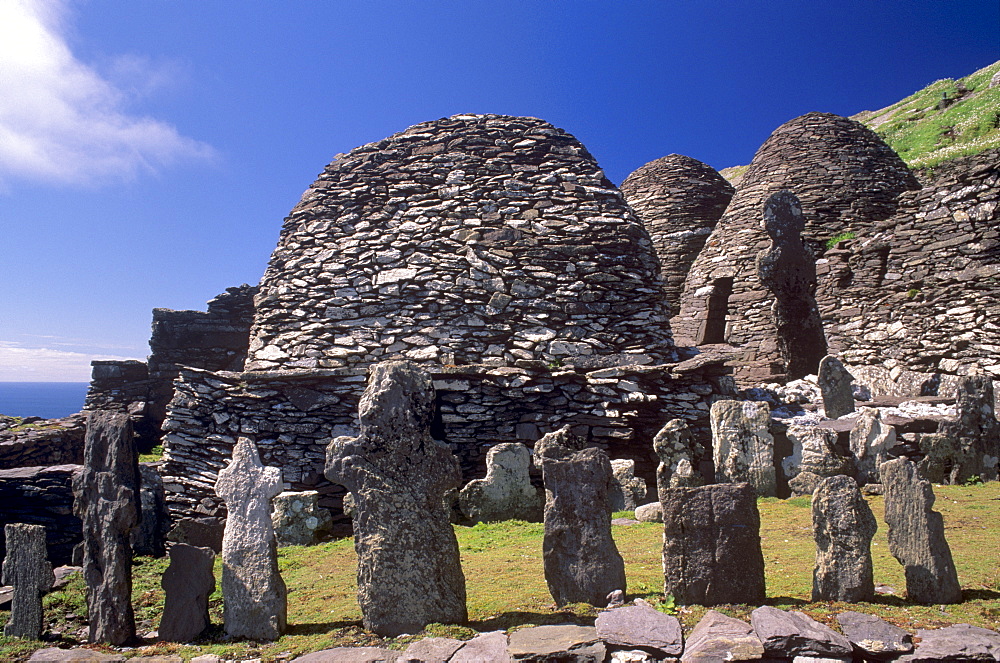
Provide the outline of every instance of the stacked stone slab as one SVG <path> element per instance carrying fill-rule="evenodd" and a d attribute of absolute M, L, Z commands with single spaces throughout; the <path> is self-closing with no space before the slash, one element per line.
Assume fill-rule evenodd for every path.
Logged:
<path fill-rule="evenodd" d="M 512 363 L 517 360 L 571 363 L 629 364 L 642 354 L 660 361 L 671 358 L 673 346 L 662 298 L 658 262 L 645 229 L 584 147 L 574 137 L 539 119 L 491 115 L 459 115 L 419 125 L 336 158 L 305 194 L 285 222 L 278 245 L 261 282 L 246 368 L 250 370 L 290 368 L 335 368 L 394 358 L 443 363 Z"/>
<path fill-rule="evenodd" d="M 65 418 L 42 420 L 37 428 L 31 427 L 15 430 L 0 431 L 0 470 L 23 467 L 46 466 L 82 463 L 85 433 L 86 416 L 83 412 Z"/>
<path fill-rule="evenodd" d="M 771 301 L 757 277 L 754 257 L 769 245 L 759 221 L 764 199 L 776 192 L 784 189 L 796 195 L 801 202 L 806 227 L 803 235 L 819 256 L 823 253 L 821 242 L 845 230 L 859 231 L 891 216 L 896 210 L 896 195 L 919 186 L 900 158 L 874 133 L 853 120 L 826 113 L 809 113 L 780 126 L 757 152 L 729 206 L 691 268 L 682 294 L 680 314 L 671 321 L 677 337 L 695 344 L 705 343 L 709 320 L 719 320 L 718 311 L 708 308 L 714 292 L 725 289 L 730 292 L 729 300 L 711 302 L 713 309 L 723 308 L 722 317 L 728 329 L 724 341 L 746 348 L 743 367 L 737 377 L 760 381 L 782 371 L 770 364 L 778 361 L 776 334 L 770 315 Z M 825 304 L 821 288 L 817 300 L 822 314 Z"/>
<path fill-rule="evenodd" d="M 1000 273 L 1000 257 L 997 252 L 997 222 L 1000 217 L 1000 149 L 936 165 L 924 188 L 900 194 L 897 214 L 870 226 L 858 229 L 857 237 L 828 252 L 820 262 L 819 300 L 829 342 L 859 380 L 873 389 L 874 395 L 951 395 L 957 386 L 956 378 L 982 371 L 994 380 L 1000 378 L 1000 334 L 987 323 L 999 314 L 995 282 Z"/>
<path fill-rule="evenodd" d="M 55 580 L 51 564 L 47 561 L 45 529 L 39 525 L 19 524 L 9 524 L 4 528 L 7 553 L 3 560 L 2 571 L 2 583 L 15 587 L 9 619 L 4 628 L 4 636 L 34 639 L 40 639 L 43 625 L 42 596 L 50 588 Z"/>
<path fill-rule="evenodd" d="M 434 410 L 434 389 L 430 375 L 408 362 L 387 362 L 374 364 L 357 413 L 362 428 L 359 437 L 336 437 L 327 449 L 326 477 L 348 488 L 356 503 L 352 519 L 358 563 L 358 600 L 366 628 L 386 636 L 417 632 L 429 623 L 460 623 L 467 620 L 465 583 L 456 539 L 444 501 L 445 492 L 458 488 L 461 476 L 458 461 L 446 445 L 430 437 L 430 426 Z"/>
<path fill-rule="evenodd" d="M 535 447 L 535 452 L 541 461 L 546 493 L 544 518 L 543 561 L 546 583 L 557 605 L 582 602 L 597 606 L 605 605 L 611 592 L 626 589 L 624 562 L 611 535 L 610 499 L 613 477 L 610 461 L 601 449 L 586 448 L 586 440 L 572 434 L 568 426 L 542 437 Z"/>
<path fill-rule="evenodd" d="M 676 315 L 683 286 L 688 270 L 733 196 L 735 190 L 720 174 L 708 165 L 687 156 L 671 154 L 645 164 L 629 175 L 619 188 L 629 205 L 641 220 L 649 234 L 662 268 L 664 294 L 671 315 Z"/>
<path fill-rule="evenodd" d="M 0 470 L 0 503 L 3 507 L 0 511 L 0 526 L 15 523 L 37 524 L 45 527 L 47 535 L 48 558 L 56 565 L 71 564 L 73 557 L 73 549 L 82 539 L 81 521 L 73 512 L 74 501 L 72 483 L 73 479 L 82 469 L 82 465 L 59 465 L 46 467 L 30 467 Z M 0 536 L 0 556 L 6 554 L 4 539 Z"/>

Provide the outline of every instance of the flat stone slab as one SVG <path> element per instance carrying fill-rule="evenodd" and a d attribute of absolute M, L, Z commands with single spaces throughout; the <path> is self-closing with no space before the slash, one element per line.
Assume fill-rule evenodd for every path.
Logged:
<path fill-rule="evenodd" d="M 754 610 L 751 615 L 751 622 L 757 636 L 761 641 L 767 656 L 782 658 L 793 658 L 797 656 L 820 657 L 851 657 L 852 647 L 848 639 L 828 627 L 797 611 L 786 612 L 769 606 L 764 606 Z"/>
<path fill-rule="evenodd" d="M 959 624 L 939 629 L 921 629 L 915 634 L 920 641 L 912 653 L 894 660 L 902 663 L 929 663 L 943 661 L 1000 661 L 1000 633 L 986 629 L 965 624 Z"/>
<path fill-rule="evenodd" d="M 889 659 L 899 655 L 911 652 L 913 648 L 912 638 L 909 633 L 875 616 L 852 611 L 847 611 L 836 616 L 842 631 L 858 652 L 863 652 L 866 657 L 882 659 Z"/>
<path fill-rule="evenodd" d="M 677 618 L 662 613 L 647 605 L 629 605 L 601 612 L 597 617 L 595 625 L 598 636 L 608 644 L 627 647 L 646 647 L 654 649 L 667 656 L 679 656 L 683 649 L 683 640 L 680 622 Z"/>
<path fill-rule="evenodd" d="M 294 659 L 290 663 L 395 663 L 400 660 L 400 652 L 376 647 L 360 647 L 356 648 L 346 647 L 339 647 L 311 653 Z"/>
<path fill-rule="evenodd" d="M 606 649 L 599 637 L 595 627 L 590 627 L 568 624 L 540 626 L 518 630 L 509 636 L 508 652 L 512 660 L 534 663 L 544 663 L 555 660 L 565 663 L 602 663 L 606 655 Z"/>
<path fill-rule="evenodd" d="M 662 506 L 660 502 L 653 502 L 636 508 L 635 513 L 636 519 L 642 522 L 663 522 L 663 517 Z"/>
<path fill-rule="evenodd" d="M 690 633 L 684 648 L 684 653 L 681 659 L 682 663 L 754 660 L 760 659 L 764 653 L 764 647 L 751 626 L 744 621 L 727 616 L 715 610 L 709 610 Z"/>
<path fill-rule="evenodd" d="M 109 662 L 120 662 L 125 661 L 125 656 L 118 654 L 109 654 L 93 650 L 81 648 L 72 649 L 46 648 L 35 651 L 28 660 L 29 662 L 40 661 L 88 662 L 92 661 Z"/>
<path fill-rule="evenodd" d="M 483 633 L 468 641 L 450 658 L 449 663 L 509 663 L 510 659 L 508 652 L 508 638 L 502 630 L 493 632 Z"/>
<path fill-rule="evenodd" d="M 464 643 L 457 639 L 438 637 L 428 637 L 410 644 L 398 660 L 402 663 L 447 663 L 455 653 L 463 647 Z"/>

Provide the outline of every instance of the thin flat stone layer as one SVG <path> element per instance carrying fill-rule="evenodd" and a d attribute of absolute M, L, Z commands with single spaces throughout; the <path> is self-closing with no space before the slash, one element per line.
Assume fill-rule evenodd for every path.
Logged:
<path fill-rule="evenodd" d="M 816 554 L 813 574 L 812 601 L 870 602 L 875 596 L 870 545 L 877 528 L 876 520 L 853 478 L 840 475 L 824 479 L 815 492 L 811 503 L 813 533 L 816 543 Z"/>
<path fill-rule="evenodd" d="M 715 605 L 731 603 L 761 603 L 765 597 L 764 564 L 759 535 L 760 521 L 755 492 L 748 483 L 737 484 L 717 484 L 696 488 L 673 488 L 666 491 L 662 503 L 664 530 L 663 558 L 664 578 L 664 593 L 673 596 L 679 604 Z"/>
<path fill-rule="evenodd" d="M 912 636 L 905 631 L 875 616 L 852 611 L 847 611 L 836 616 L 842 631 L 858 652 L 866 656 L 881 660 L 891 659 L 897 656 L 911 652 L 913 648 Z"/>
<path fill-rule="evenodd" d="M 270 502 L 282 489 L 282 471 L 262 464 L 255 444 L 248 438 L 241 438 L 234 449 L 231 462 L 219 473 L 215 492 L 225 501 L 229 514 L 224 531 L 222 551 L 222 586 L 225 630 L 230 636 L 262 640 L 275 640 L 285 631 L 287 617 L 287 590 L 278 570 L 276 541 L 270 514 Z"/>
<path fill-rule="evenodd" d="M 543 560 L 546 583 L 557 605 L 579 602 L 600 606 L 606 604 L 608 593 L 626 588 L 624 562 L 612 538 L 609 496 L 613 480 L 611 465 L 605 453 L 601 449 L 583 448 L 586 442 L 573 435 L 567 426 L 557 431 L 547 434 L 535 445 L 535 453 L 541 459 L 546 495 L 544 518 Z"/>
<path fill-rule="evenodd" d="M 327 448 L 326 477 L 344 486 L 354 495 L 355 511 L 352 519 L 358 563 L 358 600 L 366 627 L 380 634 L 394 636 L 404 633 L 416 633 L 429 623 L 461 623 L 467 620 L 465 583 L 457 542 L 444 501 L 445 493 L 460 486 L 461 477 L 458 461 L 446 445 L 431 438 L 429 430 L 434 409 L 434 388 L 429 375 L 408 362 L 387 362 L 373 365 L 359 406 L 360 436 L 335 438 Z"/>
<path fill-rule="evenodd" d="M 548 625 L 516 630 L 509 636 L 508 651 L 512 661 L 523 661 L 527 663 L 547 663 L 551 661 L 558 661 L 568 663 L 603 663 L 606 653 L 606 647 L 600 639 L 594 627 L 571 625 Z"/>
<path fill-rule="evenodd" d="M 881 467 L 881 476 L 885 492 L 885 520 L 888 526 L 888 539 L 890 552 L 904 567 L 908 599 L 922 603 L 956 603 L 961 601 L 962 594 L 951 552 L 945 537 L 942 514 L 932 510 L 935 499 L 930 482 L 919 477 L 916 465 L 904 457 L 884 463 Z"/>
<path fill-rule="evenodd" d="M 448 662 L 457 651 L 463 647 L 464 643 L 457 639 L 438 637 L 428 637 L 410 644 L 400 658 L 400 662 L 415 663 Z"/>
<path fill-rule="evenodd" d="M 86 583 L 90 641 L 121 645 L 135 638 L 135 622 L 131 599 L 132 582 L 131 569 L 132 558 L 131 533 L 137 524 L 140 512 L 139 489 L 139 472 L 131 421 L 126 413 L 107 411 L 95 411 L 89 414 L 84 455 L 84 469 L 73 478 L 74 512 L 83 522 L 83 572 Z"/>
<path fill-rule="evenodd" d="M 757 660 L 763 656 L 765 649 L 751 626 L 741 620 L 726 616 L 714 610 L 709 610 L 695 627 L 685 642 L 682 663 L 715 663 L 722 661 Z"/>
<path fill-rule="evenodd" d="M 374 647 L 339 647 L 311 653 L 292 659 L 292 663 L 395 663 L 399 660 L 401 653 L 397 651 Z"/>
<path fill-rule="evenodd" d="M 4 636 L 39 640 L 43 629 L 42 595 L 53 585 L 55 579 L 51 565 L 47 560 L 45 527 L 37 525 L 15 523 L 5 525 L 6 554 L 2 567 L 2 582 L 14 587 L 10 616 L 4 628 Z"/>
<path fill-rule="evenodd" d="M 901 663 L 936 663 L 940 661 L 960 661 L 964 662 L 981 661 L 1000 661 L 1000 633 L 991 630 L 964 624 L 959 624 L 939 629 L 919 629 L 916 634 L 919 641 L 912 654 L 895 659 Z"/>
<path fill-rule="evenodd" d="M 792 658 L 798 656 L 823 657 L 850 657 L 853 648 L 847 638 L 801 612 L 793 611 L 786 612 L 769 606 L 764 606 L 754 610 L 751 615 L 751 622 L 757 636 L 763 645 L 766 655 L 779 658 Z"/>
<path fill-rule="evenodd" d="M 607 644 L 618 646 L 651 648 L 666 656 L 679 656 L 684 648 L 680 621 L 675 617 L 664 614 L 647 605 L 630 605 L 599 612 L 595 622 L 598 636 Z"/>
<path fill-rule="evenodd" d="M 510 659 L 507 648 L 508 644 L 507 635 L 502 631 L 494 631 L 480 634 L 468 641 L 449 659 L 449 663 L 509 663 Z"/>

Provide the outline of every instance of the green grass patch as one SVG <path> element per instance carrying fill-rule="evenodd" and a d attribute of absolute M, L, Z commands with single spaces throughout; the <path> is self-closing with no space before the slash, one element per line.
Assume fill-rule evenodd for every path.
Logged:
<path fill-rule="evenodd" d="M 147 453 L 138 455 L 138 462 L 143 463 L 150 463 L 162 460 L 163 453 L 163 449 L 162 445 L 156 445 Z"/>
<path fill-rule="evenodd" d="M 854 239 L 857 234 L 853 231 L 845 231 L 827 239 L 825 243 L 825 246 L 828 250 L 833 248 L 840 242 Z"/>
<path fill-rule="evenodd" d="M 597 610 L 583 603 L 556 609 L 545 583 L 541 556 L 543 528 L 540 524 L 514 521 L 455 528 L 467 584 L 469 623 L 461 625 L 429 625 L 420 635 L 386 640 L 363 629 L 356 599 L 356 559 L 352 539 L 342 539 L 315 546 L 282 548 L 279 552 L 279 568 L 288 587 L 288 633 L 272 644 L 227 640 L 222 629 L 222 599 L 218 589 L 209 601 L 213 625 L 196 645 L 152 644 L 127 652 L 128 656 L 177 654 L 187 659 L 200 654 L 216 654 L 225 658 L 275 660 L 287 653 L 295 655 L 337 646 L 380 646 L 401 649 L 418 637 L 432 635 L 467 639 L 479 632 L 555 623 L 593 624 Z M 769 605 L 800 610 L 836 628 L 835 614 L 850 609 L 876 614 L 908 630 L 964 622 L 992 629 L 1000 629 L 1000 577 L 995 553 L 1000 536 L 1000 481 L 985 484 L 935 487 L 937 509 L 942 512 L 964 595 L 962 604 L 920 607 L 901 598 L 906 586 L 902 568 L 888 552 L 882 497 L 867 498 L 880 524 L 872 546 L 876 583 L 892 587 L 897 592 L 864 604 L 811 603 L 811 578 L 815 550 L 811 532 L 810 497 L 758 500 Z M 708 609 L 703 606 L 678 606 L 662 592 L 662 524 L 640 523 L 613 527 L 614 538 L 626 563 L 628 599 L 643 597 L 660 610 L 678 615 L 688 633 Z M 140 632 L 157 628 L 164 595 L 159 582 L 167 561 L 138 557 L 134 567 L 133 600 Z M 76 575 L 65 588 L 44 597 L 46 615 L 55 629 L 71 635 L 84 627 L 86 611 L 82 576 Z M 0 660 L 23 660 L 30 651 L 53 644 L 0 638 Z M 720 606 L 723 613 L 746 619 L 756 606 Z M 221 579 L 221 563 L 216 561 L 216 577 Z M 0 626 L 10 614 L 0 610 Z"/>

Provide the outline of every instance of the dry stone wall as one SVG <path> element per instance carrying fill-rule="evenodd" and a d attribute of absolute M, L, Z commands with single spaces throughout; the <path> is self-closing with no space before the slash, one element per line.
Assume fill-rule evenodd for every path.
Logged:
<path fill-rule="evenodd" d="M 877 394 L 913 394 L 953 396 L 957 376 L 981 372 L 1000 380 L 1000 302 L 997 294 L 1000 289 L 1000 149 L 952 161 L 935 168 L 932 180 L 922 189 L 901 195 L 898 213 L 828 252 L 819 262 L 821 310 L 830 344 L 861 381 L 870 385 Z M 858 372 L 858 365 L 871 369 Z"/>
<path fill-rule="evenodd" d="M 553 370 L 539 361 L 520 367 L 474 365 L 434 368 L 433 373 L 438 411 L 432 430 L 435 437 L 447 442 L 459 458 L 465 481 L 485 476 L 487 451 L 498 443 L 517 442 L 530 446 L 544 434 L 570 424 L 574 433 L 607 450 L 612 457 L 635 459 L 637 473 L 654 486 L 656 461 L 652 448 L 652 438 L 666 420 L 680 417 L 690 422 L 700 445 L 696 460 L 711 459 L 708 408 L 713 398 L 731 391 L 723 360 L 702 357 L 677 364 L 643 367 L 614 367 L 589 371 Z M 165 463 L 161 469 L 169 508 L 174 516 L 220 514 L 223 508 L 211 488 L 240 434 L 255 438 L 264 464 L 282 467 L 286 490 L 318 490 L 322 506 L 339 510 L 344 490 L 323 478 L 324 451 L 331 438 L 341 435 L 357 436 L 357 406 L 368 372 L 362 368 L 231 373 L 183 369 L 164 426 Z"/>
<path fill-rule="evenodd" d="M 733 186 L 711 167 L 695 159 L 677 154 L 671 154 L 643 165 L 627 177 L 620 187 L 622 194 L 646 227 L 661 265 L 665 300 L 671 316 L 678 314 L 680 298 L 687 273 L 734 194 Z"/>
<path fill-rule="evenodd" d="M 662 298 L 658 264 L 648 234 L 586 149 L 571 135 L 539 119 L 493 115 L 458 115 L 419 125 L 336 158 L 309 189 L 287 219 L 259 290 L 246 370 L 341 368 L 395 358 L 447 364 L 511 364 L 518 359 L 595 366 L 671 361 L 673 346 Z"/>
<path fill-rule="evenodd" d="M 744 352 L 736 377 L 751 381 L 771 380 L 781 373 L 770 312 L 772 299 L 758 280 L 753 259 L 769 245 L 761 225 L 764 199 L 780 190 L 790 191 L 800 199 L 806 226 L 803 236 L 817 255 L 822 255 L 823 241 L 843 231 L 862 231 L 894 215 L 898 194 L 918 187 L 917 181 L 902 161 L 877 135 L 853 120 L 826 113 L 809 113 L 780 126 L 757 152 L 736 193 L 689 272 L 681 300 L 681 313 L 671 320 L 677 338 L 696 345 L 723 341 L 740 347 Z"/>
<path fill-rule="evenodd" d="M 0 503 L 3 507 L 0 511 L 0 528 L 10 523 L 25 523 L 45 526 L 49 559 L 54 565 L 71 564 L 73 547 L 81 541 L 81 520 L 73 514 L 72 477 L 82 470 L 82 465 L 66 464 L 46 467 L 26 467 L 0 470 Z M 0 536 L 0 557 L 6 556 L 5 543 Z"/>
<path fill-rule="evenodd" d="M 0 469 L 37 466 L 69 464 L 77 464 L 82 462 L 86 420 L 85 414 L 78 414 L 69 417 L 38 422 L 35 427 L 19 430 L 7 430 L 0 432 Z"/>

